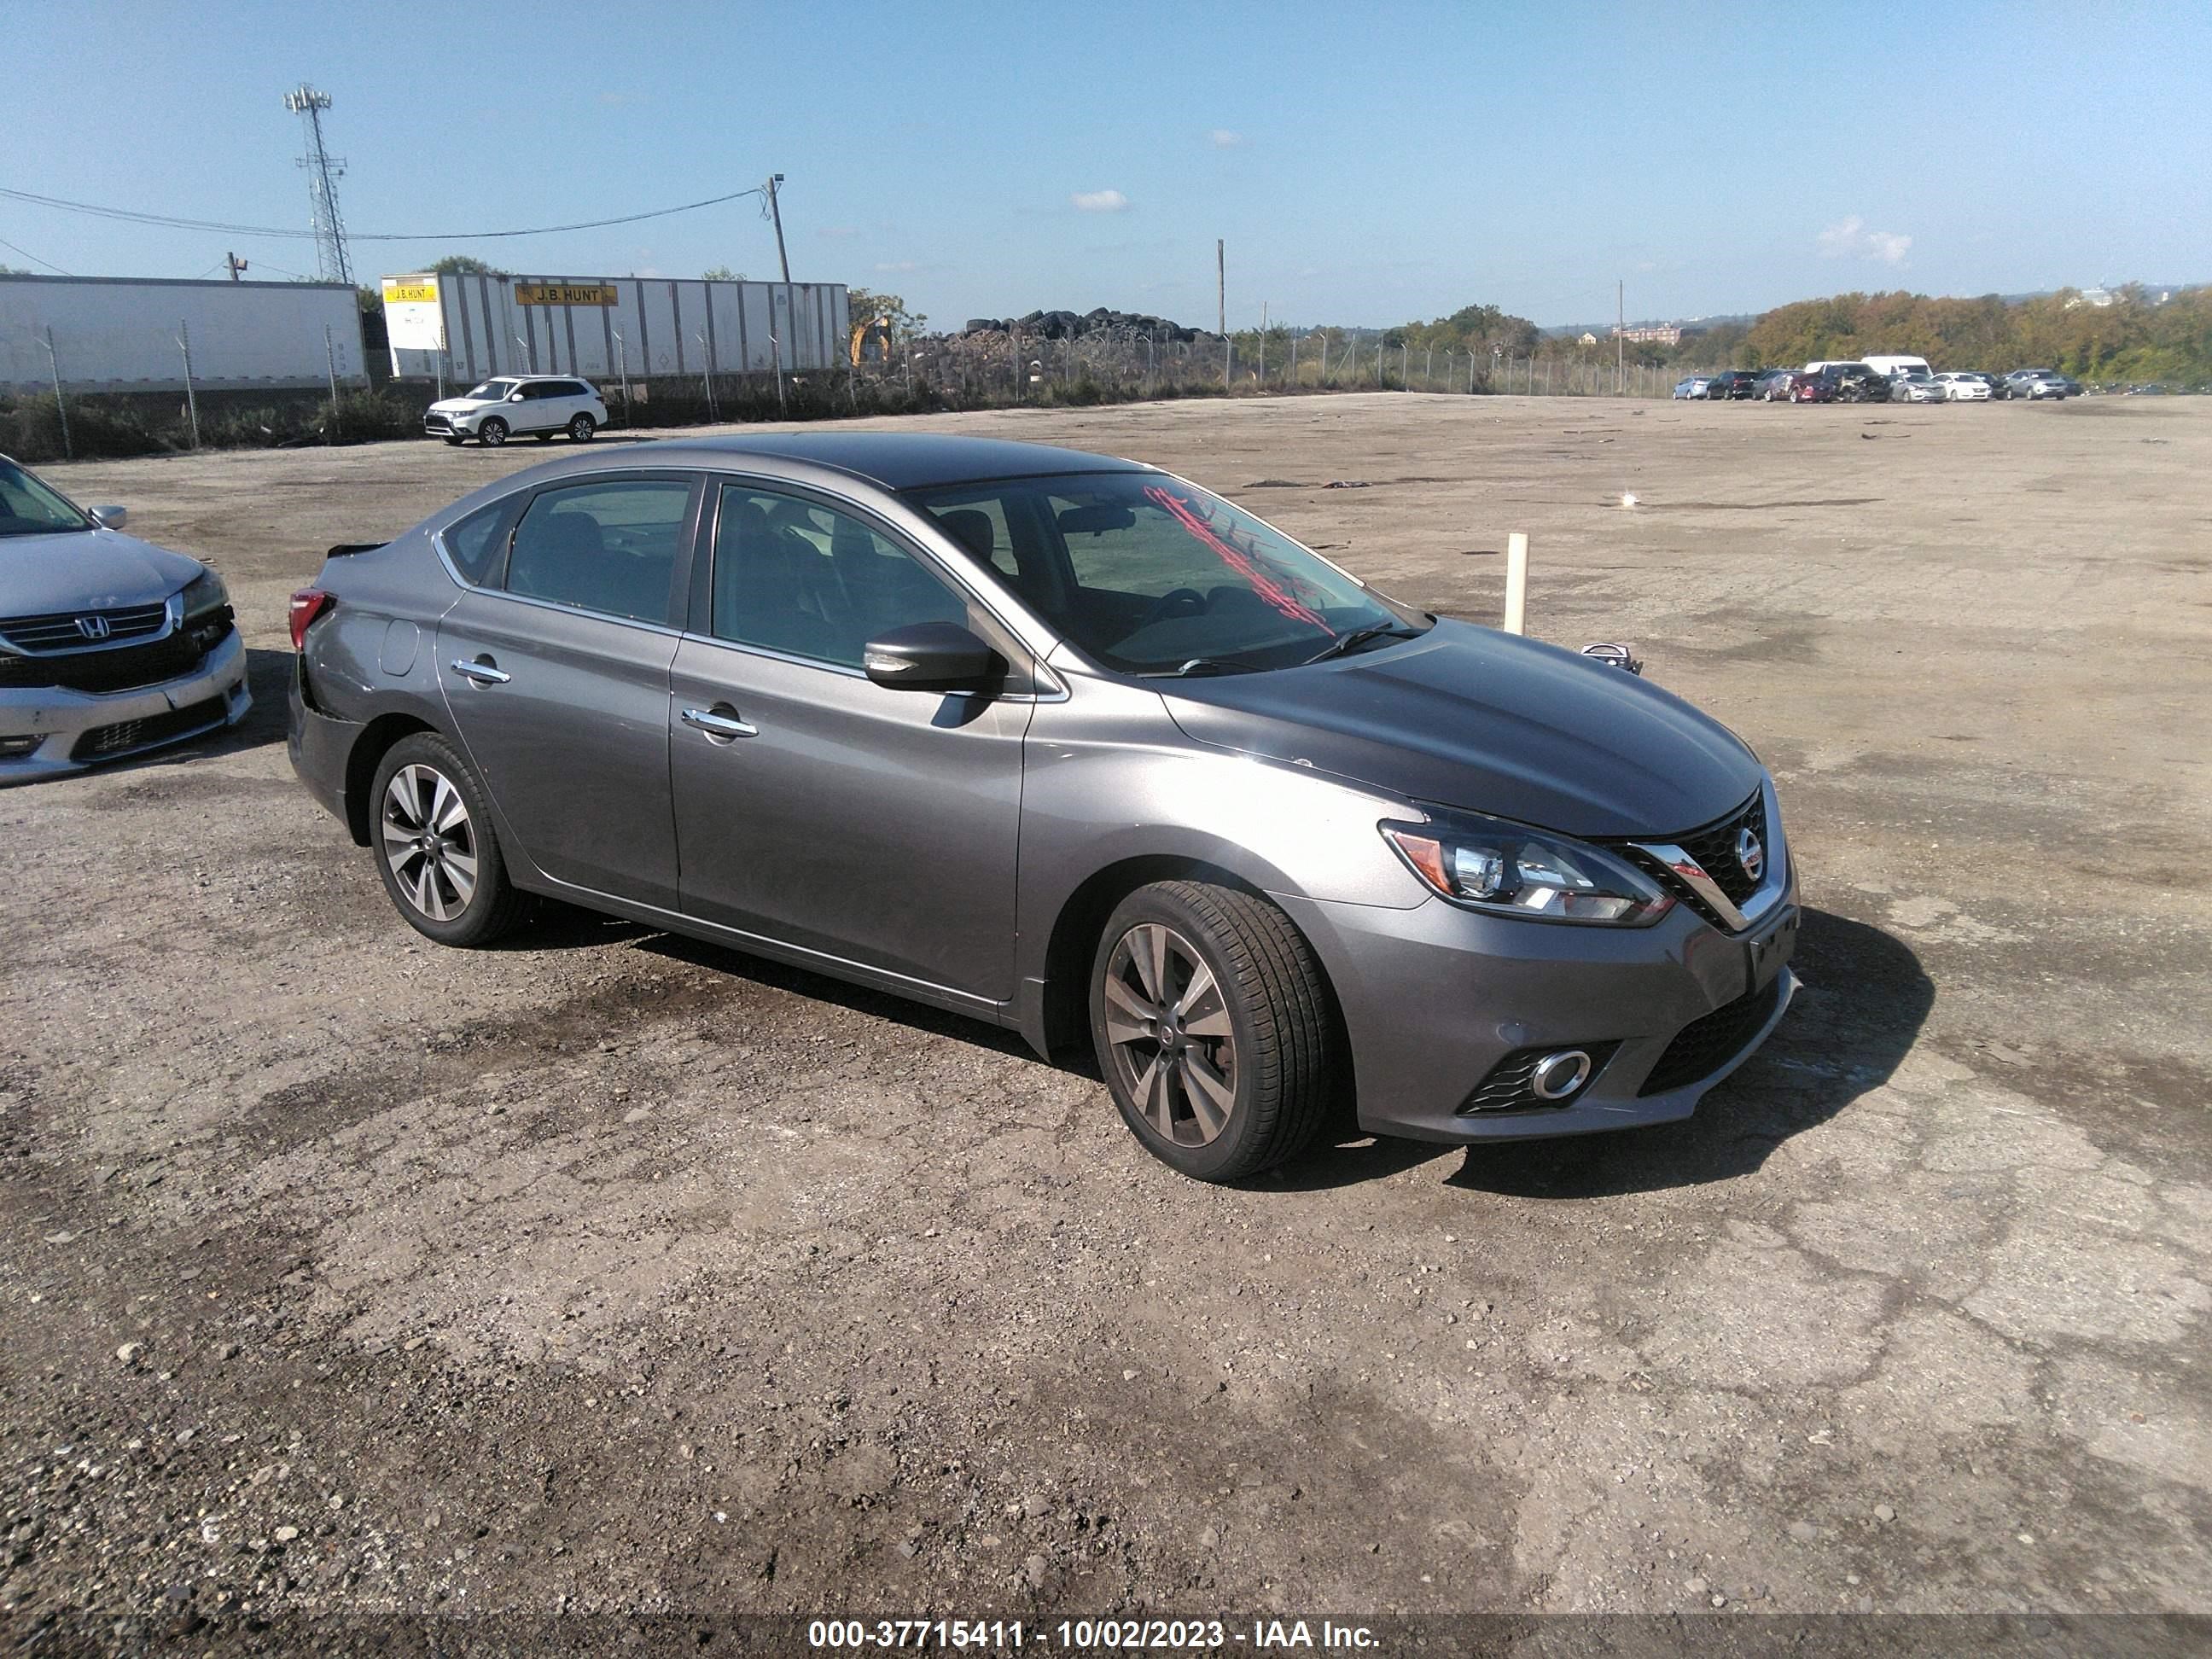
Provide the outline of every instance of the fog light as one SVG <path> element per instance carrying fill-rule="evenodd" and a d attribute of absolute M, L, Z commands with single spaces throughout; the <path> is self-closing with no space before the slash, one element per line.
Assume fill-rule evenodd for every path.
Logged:
<path fill-rule="evenodd" d="M 40 746 L 43 739 L 38 735 L 0 735 L 0 758 L 14 758 L 30 754 Z"/>
<path fill-rule="evenodd" d="M 1574 1094 L 1589 1079 L 1594 1067 L 1591 1054 L 1583 1049 L 1567 1049 L 1549 1054 L 1539 1060 L 1530 1074 L 1530 1090 L 1538 1098 L 1549 1102 L 1561 1101 Z"/>

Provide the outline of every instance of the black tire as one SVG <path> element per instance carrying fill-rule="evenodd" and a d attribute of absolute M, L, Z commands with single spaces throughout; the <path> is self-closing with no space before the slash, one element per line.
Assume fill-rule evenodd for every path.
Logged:
<path fill-rule="evenodd" d="M 1323 974 L 1306 942 L 1280 909 L 1244 891 L 1198 881 L 1175 880 L 1143 886 L 1126 897 L 1109 918 L 1093 959 L 1087 1002 L 1101 1072 L 1125 1122 L 1146 1150 L 1181 1173 L 1211 1182 L 1236 1181 L 1281 1164 L 1303 1150 L 1328 1116 L 1337 1057 L 1334 1021 Z M 1125 992 L 1142 993 L 1142 975 L 1123 945 L 1153 936 L 1148 929 L 1164 929 L 1175 945 L 1187 947 L 1218 990 L 1231 1045 L 1173 1029 L 1166 1039 L 1132 1036 L 1127 1002 L 1118 1003 L 1120 1037 L 1109 1032 L 1109 979 L 1120 978 Z M 1208 1139 L 1188 1066 L 1204 1062 L 1213 1085 L 1230 1084 L 1231 1103 Z M 1148 1048 L 1154 1066 L 1168 1061 L 1166 1079 L 1148 1072 L 1160 1091 L 1148 1109 L 1136 1086 Z M 1182 1012 L 1194 1016 L 1217 1005 L 1198 997 Z M 1194 969 L 1182 980 L 1185 991 L 1198 980 Z M 1173 974 L 1164 960 L 1157 971 Z"/>
<path fill-rule="evenodd" d="M 459 435 L 447 435 L 443 441 L 447 445 L 453 447 L 460 447 L 464 441 L 463 438 Z"/>
<path fill-rule="evenodd" d="M 418 732 L 402 739 L 384 755 L 374 775 L 370 802 L 373 851 L 386 890 L 404 919 L 427 938 L 450 947 L 470 948 L 488 945 L 514 927 L 526 901 L 507 878 L 484 790 L 473 771 L 442 737 Z M 431 806 L 443 796 L 424 793 L 424 775 L 450 787 L 466 815 L 453 835 L 447 819 Z M 444 843 L 426 872 L 421 831 L 434 819 Z M 474 863 L 467 892 L 459 890 L 456 853 Z M 412 769 L 414 775 L 395 793 L 393 782 Z"/>
<path fill-rule="evenodd" d="M 598 424 L 589 413 L 579 412 L 568 422 L 567 429 L 568 435 L 573 441 L 580 443 L 592 441 Z"/>
<path fill-rule="evenodd" d="M 481 444 L 489 447 L 502 446 L 507 441 L 509 432 L 507 423 L 498 417 L 489 417 L 481 422 L 478 433 Z"/>
<path fill-rule="evenodd" d="M 556 434 L 550 431 L 544 431 L 532 434 L 539 443 L 550 443 Z"/>

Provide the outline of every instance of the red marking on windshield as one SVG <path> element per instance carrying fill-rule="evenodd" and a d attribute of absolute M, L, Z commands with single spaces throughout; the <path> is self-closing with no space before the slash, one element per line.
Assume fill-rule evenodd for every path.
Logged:
<path fill-rule="evenodd" d="M 1218 535 L 1186 503 L 1174 497 L 1164 487 L 1146 486 L 1143 494 L 1175 518 L 1186 532 L 1243 577 L 1267 604 L 1287 617 L 1312 627 L 1334 637 L 1334 631 L 1326 620 L 1260 569 L 1251 556 L 1237 550 Z"/>

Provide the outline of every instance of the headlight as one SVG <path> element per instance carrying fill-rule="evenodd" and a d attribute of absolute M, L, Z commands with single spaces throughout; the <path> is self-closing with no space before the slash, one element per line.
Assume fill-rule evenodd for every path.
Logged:
<path fill-rule="evenodd" d="M 1456 815 L 1447 820 L 1415 824 L 1385 821 L 1378 828 L 1425 884 L 1451 902 L 1490 914 L 1587 925 L 1646 926 L 1658 920 L 1672 908 L 1674 900 L 1634 866 L 1603 848 L 1499 820 Z"/>
<path fill-rule="evenodd" d="M 204 570 L 182 592 L 183 614 L 188 619 L 220 609 L 229 603 L 226 586 L 214 570 Z"/>

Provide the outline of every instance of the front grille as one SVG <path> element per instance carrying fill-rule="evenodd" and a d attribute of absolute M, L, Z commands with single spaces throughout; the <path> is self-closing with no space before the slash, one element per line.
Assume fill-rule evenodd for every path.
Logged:
<path fill-rule="evenodd" d="M 1778 975 L 1765 987 L 1694 1020 L 1679 1031 L 1641 1085 L 1638 1095 L 1648 1097 L 1692 1084 L 1712 1074 L 1736 1057 L 1755 1036 L 1771 1016 L 1783 992 L 1783 975 Z"/>
<path fill-rule="evenodd" d="M 56 687 L 91 694 L 113 693 L 161 684 L 193 672 L 206 654 L 233 632 L 232 612 L 226 607 L 163 639 L 106 649 L 41 656 L 0 655 L 0 689 Z"/>
<path fill-rule="evenodd" d="M 161 633 L 168 616 L 165 602 L 117 609 L 0 618 L 0 637 L 21 651 L 40 653 L 70 651 L 97 645 L 119 643 Z M 106 629 L 104 635 L 88 634 L 79 623 L 94 620 Z"/>
<path fill-rule="evenodd" d="M 115 757 L 191 733 L 220 722 L 226 714 L 224 699 L 217 697 L 164 713 L 90 729 L 79 737 L 70 752 L 72 760 L 92 760 Z"/>
<path fill-rule="evenodd" d="M 1540 1047 L 1516 1049 L 1499 1060 L 1456 1111 L 1460 1115 L 1553 1109 L 1570 1104 L 1595 1082 L 1619 1044 L 1615 1042 L 1595 1043 L 1556 1042 Z M 1591 1073 L 1580 1089 L 1561 1100 L 1540 1099 L 1530 1086 L 1534 1070 L 1546 1055 L 1577 1047 L 1591 1055 Z"/>
<path fill-rule="evenodd" d="M 452 423 L 449 416 L 441 413 L 426 414 L 424 424 L 427 431 L 451 431 Z"/>
<path fill-rule="evenodd" d="M 1708 874 L 1733 904 L 1741 907 L 1760 887 L 1761 878 L 1748 875 L 1735 854 L 1739 833 L 1747 826 L 1767 852 L 1768 860 L 1761 876 L 1772 869 L 1772 852 L 1761 790 L 1753 793 L 1741 806 L 1709 826 L 1672 838 Z M 1725 930 L 1731 926 L 1680 875 L 1664 861 L 1632 842 L 1612 843 L 1616 849 L 1656 880 L 1666 892 L 1711 923 Z"/>

